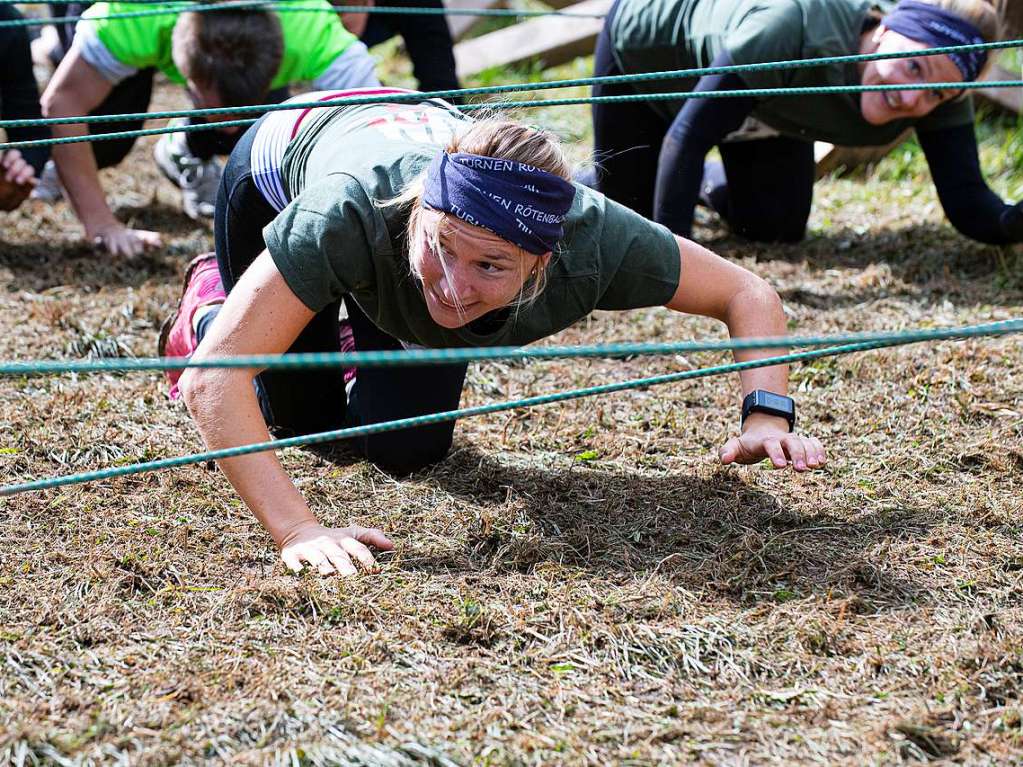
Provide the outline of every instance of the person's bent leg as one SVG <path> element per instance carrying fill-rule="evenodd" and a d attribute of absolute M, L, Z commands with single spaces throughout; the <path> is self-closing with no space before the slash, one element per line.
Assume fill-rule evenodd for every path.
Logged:
<path fill-rule="evenodd" d="M 467 367 L 467 363 L 453 364 L 384 368 L 358 367 L 349 396 L 347 426 L 354 426 L 395 420 L 458 409 Z M 455 421 L 439 423 L 370 435 L 353 440 L 358 451 L 367 459 L 386 470 L 402 474 L 410 473 L 441 460 L 447 455 L 452 443 Z M 356 350 L 361 351 L 402 348 L 400 342 L 377 328 L 351 300 L 346 302 Z"/>
<path fill-rule="evenodd" d="M 363 36 L 363 43 L 380 36 L 379 42 L 396 33 L 401 35 L 413 67 L 413 73 L 422 92 L 460 89 L 457 77 L 452 38 L 446 15 L 370 14 L 370 21 Z M 440 9 L 444 7 L 442 0 L 378 0 L 377 5 L 388 7 L 427 7 Z M 386 37 L 382 37 L 384 24 L 392 30 Z M 385 17 L 389 17 L 386 22 L 380 23 Z"/>
<path fill-rule="evenodd" d="M 258 125 L 249 128 L 238 142 L 224 170 L 215 213 L 215 232 L 216 254 L 224 287 L 229 293 L 248 267 L 266 247 L 262 233 L 263 227 L 275 218 L 277 212 L 266 200 L 253 181 L 250 168 L 250 150 Z M 304 434 L 341 428 L 345 414 L 345 388 L 342 370 L 266 371 L 257 376 L 257 392 L 266 422 L 277 436 Z M 299 335 L 288 352 L 339 352 L 338 321 L 340 305 L 339 301 L 320 311 Z"/>
<path fill-rule="evenodd" d="M 715 189 L 714 205 L 733 232 L 751 241 L 764 242 L 797 242 L 804 239 L 812 203 L 815 168 L 812 143 L 785 137 L 777 137 L 758 140 L 724 143 L 720 147 L 728 189 Z"/>
<path fill-rule="evenodd" d="M 154 69 L 144 69 L 118 83 L 99 106 L 90 112 L 90 116 L 134 113 L 143 113 L 148 111 L 153 87 Z M 135 137 L 90 142 L 98 168 L 105 168 L 117 165 L 128 155 L 135 143 Z M 99 135 L 142 129 L 144 120 L 104 123 L 93 123 L 89 125 L 89 135 Z"/>
<path fill-rule="evenodd" d="M 654 195 L 660 150 L 669 124 L 646 103 L 594 104 L 592 108 L 594 143 L 593 160 L 596 166 L 597 189 L 609 198 L 629 207 L 647 218 L 652 218 Z M 622 75 L 612 56 L 612 46 L 608 30 L 610 25 L 607 20 L 598 40 L 594 61 L 594 76 Z M 594 96 L 634 95 L 635 91 L 627 85 L 595 85 L 592 90 Z"/>

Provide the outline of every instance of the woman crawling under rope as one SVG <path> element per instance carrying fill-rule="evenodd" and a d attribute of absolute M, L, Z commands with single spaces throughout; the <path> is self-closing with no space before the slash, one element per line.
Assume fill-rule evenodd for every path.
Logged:
<path fill-rule="evenodd" d="M 685 237 L 691 234 L 697 202 L 715 211 L 733 232 L 753 241 L 796 242 L 805 237 L 815 182 L 814 140 L 842 146 L 885 146 L 914 129 L 929 166 L 934 186 L 948 219 L 959 232 L 981 243 L 1006 244 L 1023 242 L 1023 203 L 1006 203 L 985 182 L 980 165 L 971 98 L 963 88 L 926 88 L 929 84 L 973 82 L 980 78 L 992 59 L 985 50 L 919 57 L 903 56 L 922 49 L 988 43 L 1000 38 L 1000 19 L 1011 25 L 1022 15 L 1003 0 L 791 0 L 616 0 L 608 15 L 595 52 L 595 75 L 622 75 L 694 67 L 739 65 L 862 54 L 886 54 L 894 58 L 855 64 L 831 64 L 799 69 L 750 70 L 692 78 L 596 86 L 593 95 L 602 96 L 669 91 L 720 92 L 750 89 L 849 86 L 894 86 L 894 90 L 820 95 L 742 97 L 597 104 L 593 105 L 594 155 L 602 163 L 595 188 Z M 718 147 L 722 162 L 705 160 L 713 147 Z"/>
<path fill-rule="evenodd" d="M 190 264 L 180 305 L 161 335 L 160 355 L 206 357 L 276 353 L 527 344 L 560 331 L 596 309 L 621 310 L 659 305 L 724 321 L 733 337 L 782 336 L 787 327 L 778 294 L 760 278 L 592 191 L 569 182 L 570 168 L 556 140 L 547 133 L 502 118 L 470 119 L 441 100 L 274 112 L 258 121 L 239 142 L 225 170 L 215 216 L 216 255 L 201 256 Z M 312 433 L 457 409 L 467 368 L 463 363 L 433 366 L 290 372 L 192 368 L 172 377 L 172 397 L 181 395 L 211 450 L 267 440 L 269 426 L 277 435 Z M 272 451 L 222 460 L 219 466 L 276 543 L 287 566 L 296 571 L 307 564 L 323 573 L 355 574 L 354 560 L 368 568 L 375 563 L 369 547 L 392 549 L 382 531 L 360 527 L 328 528 L 320 524 Z M 786 395 L 787 367 L 777 366 L 742 371 L 742 427 L 719 451 L 722 463 L 770 461 L 802 471 L 823 466 L 827 457 L 818 439 L 793 432 L 794 408 Z M 451 446 L 454 424 L 441 423 L 358 438 L 356 448 L 369 460 L 389 470 L 409 472 L 442 459 Z M 763 358 L 772 350 L 737 352 L 738 360 Z M 351 95 L 347 92 L 301 96 L 302 101 Z M 348 320 L 338 321 L 342 303 Z"/>

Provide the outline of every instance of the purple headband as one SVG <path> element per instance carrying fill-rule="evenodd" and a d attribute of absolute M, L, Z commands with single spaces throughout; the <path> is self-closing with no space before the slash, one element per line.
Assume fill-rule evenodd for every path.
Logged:
<path fill-rule="evenodd" d="M 902 0 L 892 13 L 885 16 L 882 23 L 886 28 L 931 47 L 941 47 L 980 44 L 985 42 L 979 30 L 970 22 L 958 15 L 928 3 L 915 0 Z M 965 82 L 976 81 L 987 61 L 987 52 L 983 50 L 964 52 L 952 52 L 948 54 L 962 74 Z"/>
<path fill-rule="evenodd" d="M 552 251 L 562 236 L 564 219 L 574 200 L 575 188 L 571 183 L 555 175 L 523 163 L 473 154 L 440 152 L 431 162 L 426 175 L 423 198 L 424 206 L 453 214 L 468 223 L 482 227 L 515 244 L 530 253 L 538 255 Z"/>

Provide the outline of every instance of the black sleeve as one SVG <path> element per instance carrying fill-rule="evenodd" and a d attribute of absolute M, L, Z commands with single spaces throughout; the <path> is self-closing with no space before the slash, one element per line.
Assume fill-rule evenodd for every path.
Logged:
<path fill-rule="evenodd" d="M 654 203 L 654 219 L 677 234 L 688 237 L 691 233 L 694 211 L 703 174 L 703 166 L 707 152 L 730 133 L 739 128 L 755 106 L 755 100 L 751 97 L 688 99 L 671 125 L 663 142 L 659 158 Z M 737 74 L 702 76 L 694 90 L 698 92 L 746 89 L 746 85 Z M 723 52 L 712 61 L 712 66 L 727 66 L 732 63 L 730 55 Z"/>
<path fill-rule="evenodd" d="M 1005 244 L 1023 241 L 1023 214 L 1018 206 L 1008 205 L 986 185 L 981 171 L 977 144 L 973 125 L 966 125 L 935 131 L 918 131 L 918 138 L 925 154 L 940 201 L 947 217 L 958 231 L 969 238 L 988 244 Z"/>
<path fill-rule="evenodd" d="M 0 28 L 0 119 L 41 119 L 38 88 L 34 76 L 28 35 L 24 26 Z M 47 127 L 13 128 L 7 130 L 8 141 L 20 141 L 50 138 L 50 132 Z M 49 155 L 49 149 L 45 147 L 20 149 L 22 155 L 34 168 L 38 176 Z M 21 19 L 21 14 L 10 5 L 0 5 L 0 20 Z"/>

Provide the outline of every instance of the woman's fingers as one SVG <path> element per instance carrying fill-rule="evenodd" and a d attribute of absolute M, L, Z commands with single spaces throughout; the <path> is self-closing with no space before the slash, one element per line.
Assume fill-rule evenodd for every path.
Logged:
<path fill-rule="evenodd" d="M 823 467 L 827 462 L 827 457 L 825 449 L 819 439 L 815 437 L 809 437 L 812 443 L 817 457 L 818 465 Z"/>
<path fill-rule="evenodd" d="M 290 571 L 297 573 L 300 572 L 303 566 L 297 553 L 291 548 L 286 548 L 281 555 L 282 560 Z"/>
<path fill-rule="evenodd" d="M 4 180 L 10 183 L 21 185 L 28 183 L 33 177 L 34 173 L 34 169 L 23 159 L 19 157 L 8 161 L 5 155 L 4 170 Z"/>
<path fill-rule="evenodd" d="M 719 457 L 722 464 L 727 465 L 734 462 L 738 457 L 740 450 L 740 444 L 739 439 L 733 437 L 726 442 L 719 452 Z"/>
<path fill-rule="evenodd" d="M 374 528 L 366 528 L 354 526 L 348 529 L 348 531 L 354 539 L 364 544 L 369 545 L 381 550 L 388 551 L 393 550 L 394 546 L 393 542 L 388 539 L 381 530 Z"/>
<path fill-rule="evenodd" d="M 340 547 L 349 555 L 357 560 L 365 569 L 370 570 L 375 569 L 375 560 L 372 554 L 364 544 L 352 537 L 344 537 L 339 540 Z"/>
<path fill-rule="evenodd" d="M 803 438 L 797 434 L 787 434 L 781 441 L 784 448 L 796 471 L 804 471 L 808 469 L 806 449 Z"/>
<path fill-rule="evenodd" d="M 828 460 L 823 446 L 817 438 L 793 433 L 761 433 L 749 432 L 737 438 L 731 438 L 719 449 L 719 457 L 722 464 L 739 463 L 747 464 L 757 462 L 766 456 L 778 470 L 786 468 L 790 462 L 795 471 L 803 472 L 824 466 Z"/>
<path fill-rule="evenodd" d="M 23 168 L 18 172 L 14 182 L 20 186 L 29 185 L 35 187 L 37 182 L 35 176 L 35 171 L 33 167 L 27 163 L 25 163 Z"/>
<path fill-rule="evenodd" d="M 807 436 L 802 437 L 806 454 L 807 465 L 812 469 L 818 468 L 824 465 L 826 459 L 823 454 L 823 448 L 820 442 L 814 437 Z"/>
<path fill-rule="evenodd" d="M 376 562 L 369 548 L 362 542 L 353 537 L 353 531 L 367 542 L 382 549 L 392 549 L 393 545 L 379 530 L 360 528 L 333 531 L 329 534 L 287 546 L 281 552 L 282 561 L 292 572 L 300 572 L 306 565 L 315 569 L 322 575 L 329 575 L 335 572 L 343 576 L 355 575 L 358 571 L 353 561 L 357 562 L 367 571 L 375 568 Z"/>
<path fill-rule="evenodd" d="M 320 545 L 323 552 L 327 560 L 327 568 L 325 572 L 321 565 L 320 573 L 325 575 L 335 571 L 342 576 L 351 576 L 357 573 L 356 569 L 352 563 L 344 545 L 344 538 L 339 543 L 332 540 L 323 541 Z"/>
<path fill-rule="evenodd" d="M 104 248 L 113 255 L 132 258 L 141 255 L 144 251 L 161 246 L 162 241 L 161 236 L 156 232 L 141 230 L 134 230 L 118 225 L 100 233 L 95 238 L 95 244 Z"/>
<path fill-rule="evenodd" d="M 784 468 L 788 465 L 788 460 L 784 449 L 780 440 L 776 438 L 768 438 L 763 441 L 764 451 L 775 467 L 779 469 Z"/>

